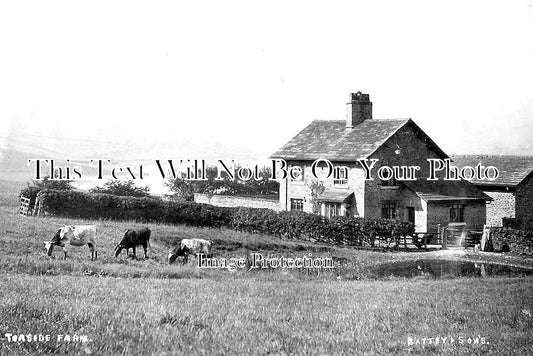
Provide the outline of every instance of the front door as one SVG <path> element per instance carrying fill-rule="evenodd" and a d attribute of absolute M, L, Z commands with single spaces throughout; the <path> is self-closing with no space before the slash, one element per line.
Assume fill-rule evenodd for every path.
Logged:
<path fill-rule="evenodd" d="M 415 225 L 415 208 L 413 207 L 407 207 L 407 220 L 414 225 Z"/>

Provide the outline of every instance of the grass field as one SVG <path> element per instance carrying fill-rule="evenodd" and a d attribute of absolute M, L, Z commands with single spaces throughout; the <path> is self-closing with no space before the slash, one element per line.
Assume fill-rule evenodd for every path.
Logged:
<path fill-rule="evenodd" d="M 27 352 L 38 353 L 56 352 L 68 354 L 84 353 L 109 354 L 323 354 L 331 355 L 431 353 L 484 354 L 530 354 L 533 341 L 531 317 L 524 312 L 532 307 L 531 281 L 520 279 L 510 280 L 477 280 L 329 282 L 297 279 L 286 276 L 258 275 L 247 278 L 153 279 L 100 278 L 61 276 L 37 276 L 5 274 L 0 277 L 4 292 L 1 298 L 2 329 L 11 332 L 39 332 L 51 334 L 88 335 L 92 341 L 84 344 L 64 343 L 2 343 L 2 354 Z M 488 345 L 452 344 L 420 346 L 407 346 L 407 337 L 484 337 Z"/>
<path fill-rule="evenodd" d="M 133 222 L 75 220 L 56 217 L 34 218 L 17 216 L 16 192 L 8 184 L 0 185 L 0 189 L 11 188 L 0 200 L 0 355 L 55 354 L 91 354 L 102 355 L 137 354 L 174 355 L 178 354 L 341 355 L 376 354 L 495 354 L 533 354 L 533 334 L 533 277 L 505 278 L 408 279 L 390 278 L 376 280 L 368 276 L 369 268 L 391 260 L 415 259 L 430 253 L 373 251 L 284 240 L 267 236 L 246 234 L 224 229 L 216 230 L 167 225 L 146 224 L 152 231 L 150 258 L 144 261 L 141 251 L 137 251 L 138 259 L 111 256 L 123 229 L 142 226 Z M 227 257 L 245 256 L 252 252 L 289 256 L 327 256 L 333 258 L 337 267 L 332 271 L 243 270 L 197 269 L 193 263 L 168 265 L 165 260 L 169 249 L 180 239 L 187 237 L 207 238 L 214 241 L 216 256 Z M 55 258 L 46 257 L 42 242 L 50 239 L 60 225 L 97 223 L 99 232 L 99 260 L 91 262 L 89 249 L 72 247 L 65 262 L 60 249 L 54 251 Z M 10 342 L 6 334 L 51 334 L 51 341 Z M 57 341 L 57 335 L 86 335 L 90 342 Z M 437 337 L 449 338 L 439 344 L 411 345 L 407 342 Z M 531 267 L 533 261 L 511 256 L 512 262 Z M 506 260 L 497 256 L 482 257 L 467 256 L 471 258 Z"/>

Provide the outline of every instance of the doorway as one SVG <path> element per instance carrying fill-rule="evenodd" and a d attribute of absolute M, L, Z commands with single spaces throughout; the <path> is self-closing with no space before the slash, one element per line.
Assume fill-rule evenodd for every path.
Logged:
<path fill-rule="evenodd" d="M 413 207 L 407 207 L 407 220 L 414 225 L 415 225 L 415 208 Z"/>

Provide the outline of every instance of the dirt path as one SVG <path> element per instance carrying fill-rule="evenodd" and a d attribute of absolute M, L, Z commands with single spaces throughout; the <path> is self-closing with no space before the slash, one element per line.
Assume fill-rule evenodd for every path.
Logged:
<path fill-rule="evenodd" d="M 401 252 L 391 255 L 391 260 L 405 260 L 428 259 L 456 260 L 474 262 L 481 262 L 499 264 L 515 267 L 529 268 L 533 269 L 533 258 L 516 254 L 487 252 L 475 252 L 470 249 L 449 249 L 445 250 L 441 250 L 424 252 L 411 253 L 413 252 Z"/>

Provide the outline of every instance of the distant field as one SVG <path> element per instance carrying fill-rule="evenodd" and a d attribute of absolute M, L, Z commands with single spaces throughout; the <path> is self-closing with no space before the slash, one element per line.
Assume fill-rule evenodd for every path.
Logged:
<path fill-rule="evenodd" d="M 17 182 L 2 180 L 0 180 L 0 206 L 17 207 L 19 203 L 18 196 L 21 190 L 27 186 L 25 182 Z"/>
<path fill-rule="evenodd" d="M 45 353 L 114 355 L 121 354 L 261 354 L 287 355 L 426 354 L 527 354 L 533 353 L 533 317 L 533 278 L 467 278 L 434 280 L 425 278 L 368 280 L 367 269 L 385 261 L 413 259 L 432 253 L 371 251 L 299 241 L 283 240 L 270 236 L 248 234 L 225 229 L 207 229 L 157 224 L 140 224 L 128 221 L 80 220 L 55 217 L 23 217 L 17 215 L 17 187 L 10 185 L 0 208 L 0 355 L 41 354 Z M 193 263 L 168 265 L 166 259 L 168 251 L 178 240 L 187 237 L 207 238 L 214 242 L 216 257 L 246 257 L 250 252 L 299 257 L 306 255 L 331 257 L 338 264 L 334 271 L 241 270 L 235 271 L 197 269 Z M 71 247 L 68 259 L 64 262 L 60 248 L 56 250 L 52 259 L 45 255 L 43 241 L 50 239 L 59 226 L 67 224 L 94 224 L 98 225 L 99 259 L 91 263 L 88 247 Z M 124 229 L 148 226 L 152 231 L 150 258 L 144 261 L 142 249 L 137 251 L 137 261 L 122 254 L 117 260 L 111 254 Z M 7 341 L 5 333 L 51 334 L 54 341 L 21 343 Z M 437 337 L 454 337 L 455 342 L 436 345 L 408 345 L 408 336 L 414 339 Z M 57 334 L 86 335 L 92 340 L 86 343 L 56 342 Z M 477 338 L 478 344 L 460 344 L 458 337 Z M 533 261 L 523 259 L 522 264 L 531 265 Z M 501 262 L 510 256 L 495 257 Z"/>

